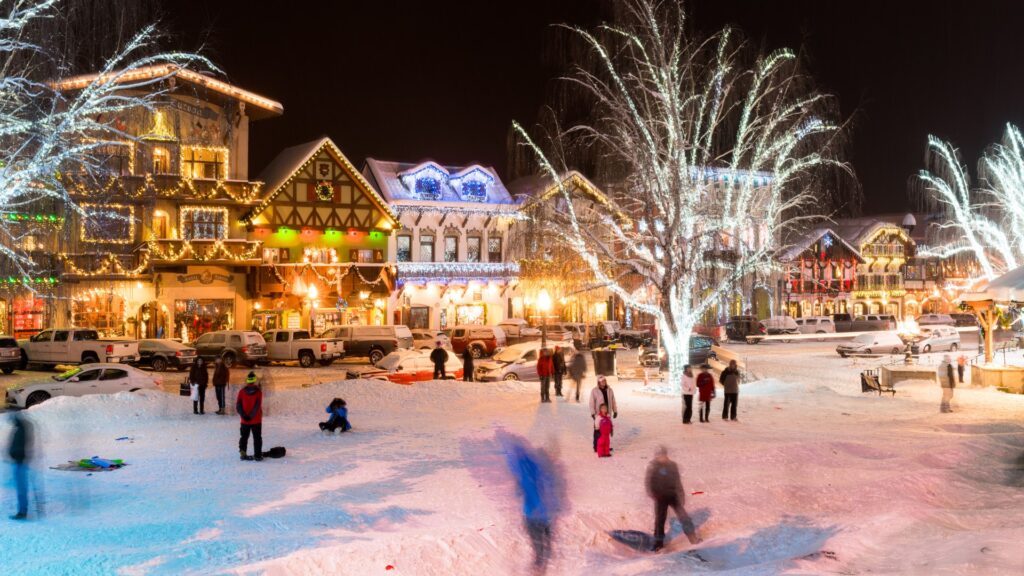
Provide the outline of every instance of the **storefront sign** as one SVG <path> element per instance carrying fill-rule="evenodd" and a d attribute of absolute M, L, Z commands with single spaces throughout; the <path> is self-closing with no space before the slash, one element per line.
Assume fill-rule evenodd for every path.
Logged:
<path fill-rule="evenodd" d="M 204 285 L 208 285 L 212 284 L 214 280 L 219 280 L 226 283 L 231 283 L 234 279 L 234 275 L 229 275 L 215 274 L 208 271 L 204 271 L 200 274 L 178 275 L 177 279 L 179 283 L 184 284 L 197 281 Z"/>

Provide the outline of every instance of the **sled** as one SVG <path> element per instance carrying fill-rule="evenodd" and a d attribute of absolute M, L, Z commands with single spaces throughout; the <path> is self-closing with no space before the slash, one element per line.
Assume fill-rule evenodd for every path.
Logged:
<path fill-rule="evenodd" d="M 118 469 L 127 465 L 122 459 L 105 459 L 94 457 L 93 458 L 81 459 L 76 461 L 72 460 L 60 465 L 51 467 L 51 469 L 69 471 L 85 471 L 89 472 L 98 471 L 109 471 Z"/>
<path fill-rule="evenodd" d="M 653 534 L 637 530 L 611 530 L 607 532 L 613 540 L 634 550 L 641 552 L 656 553 L 652 549 L 654 545 L 655 541 Z M 686 541 L 687 537 L 677 538 L 681 533 L 672 530 L 666 537 L 662 551 L 666 551 L 678 540 Z M 696 550 L 689 550 L 683 554 L 690 556 L 701 562 L 708 562 Z"/>

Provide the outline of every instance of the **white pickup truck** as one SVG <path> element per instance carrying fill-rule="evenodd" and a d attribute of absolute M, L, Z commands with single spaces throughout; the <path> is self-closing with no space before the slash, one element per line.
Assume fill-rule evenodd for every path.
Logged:
<path fill-rule="evenodd" d="M 331 338 L 311 338 L 308 330 L 300 329 L 267 330 L 263 335 L 267 348 L 267 359 L 272 362 L 281 362 L 298 360 L 299 364 L 304 367 L 311 367 L 317 361 L 323 366 L 327 366 L 344 355 L 344 344 L 342 340 Z"/>
<path fill-rule="evenodd" d="M 19 341 L 22 356 L 21 361 L 22 369 L 29 364 L 55 365 L 60 364 L 83 364 L 103 362 L 114 363 L 132 363 L 137 361 L 139 357 L 138 342 L 131 340 L 100 339 L 97 331 L 93 329 L 68 328 L 45 330 L 27 340 Z"/>

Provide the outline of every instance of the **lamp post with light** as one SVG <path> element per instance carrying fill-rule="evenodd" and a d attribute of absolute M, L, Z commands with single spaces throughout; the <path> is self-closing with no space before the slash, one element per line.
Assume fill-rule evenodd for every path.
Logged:
<path fill-rule="evenodd" d="M 551 299 L 546 289 L 541 289 L 537 297 L 537 307 L 542 316 L 542 336 L 541 341 L 543 350 L 547 347 L 546 333 L 546 325 L 547 315 L 551 307 Z"/>

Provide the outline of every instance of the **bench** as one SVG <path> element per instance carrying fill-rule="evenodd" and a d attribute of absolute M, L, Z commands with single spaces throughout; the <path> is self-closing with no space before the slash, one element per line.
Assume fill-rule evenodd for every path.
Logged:
<path fill-rule="evenodd" d="M 879 396 L 884 392 L 891 393 L 894 398 L 895 395 L 895 390 L 892 384 L 884 385 L 880 382 L 875 371 L 869 370 L 861 373 L 862 392 L 878 392 Z"/>

